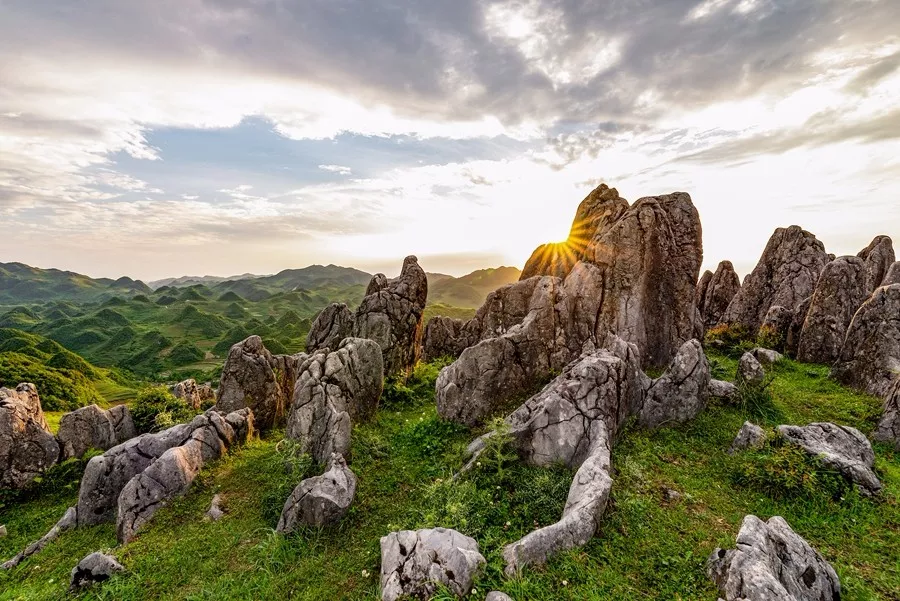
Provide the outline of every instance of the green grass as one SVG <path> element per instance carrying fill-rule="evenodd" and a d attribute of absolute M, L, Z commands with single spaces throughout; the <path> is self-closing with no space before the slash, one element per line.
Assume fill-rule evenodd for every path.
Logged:
<path fill-rule="evenodd" d="M 844 601 L 897 600 L 900 589 L 900 457 L 886 446 L 876 446 L 876 468 L 885 485 L 883 498 L 868 501 L 850 490 L 842 499 L 819 493 L 792 497 L 774 496 L 741 484 L 737 477 L 749 456 L 725 453 L 745 417 L 737 407 L 713 403 L 694 423 L 653 433 L 628 427 L 613 451 L 614 485 L 611 503 L 598 534 L 585 548 L 562 554 L 542 569 L 528 570 L 519 578 L 507 579 L 502 574 L 501 548 L 538 526 L 554 522 L 561 513 L 572 474 L 568 470 L 531 468 L 514 461 L 497 465 L 487 460 L 466 479 L 453 483 L 447 479 L 461 465 L 463 448 L 478 433 L 438 420 L 429 386 L 438 368 L 425 366 L 405 385 L 414 395 L 382 408 L 374 422 L 354 428 L 351 466 L 359 478 L 356 500 L 344 522 L 335 527 L 283 537 L 272 532 L 286 493 L 301 476 L 287 470 L 276 446 L 279 436 L 255 441 L 205 470 L 189 494 L 165 507 L 135 542 L 114 551 L 129 571 L 93 591 L 91 599 L 243 599 L 366 600 L 378 598 L 379 538 L 396 529 L 435 526 L 454 527 L 478 540 L 489 564 L 476 584 L 478 600 L 489 590 L 501 589 L 517 600 L 716 599 L 717 594 L 704 572 L 704 561 L 716 546 L 732 547 L 743 516 L 752 513 L 764 518 L 780 514 L 834 565 L 841 579 Z M 772 401 L 789 423 L 829 420 L 871 431 L 880 405 L 877 399 L 852 393 L 826 380 L 825 369 L 787 362 L 773 369 Z M 70 533 L 10 573 L 0 573 L 0 600 L 63 598 L 71 567 L 88 552 L 115 546 L 114 527 L 104 526 Z M 10 556 L 49 528 L 75 498 L 74 490 L 65 490 L 0 511 L 0 523 L 8 524 L 11 536 L 0 540 L 0 556 Z M 229 514 L 219 523 L 203 522 L 202 516 L 215 492 L 223 495 Z M 717 376 L 734 372 L 734 359 L 715 355 Z M 663 491 L 670 488 L 683 494 L 678 501 L 667 501 Z"/>

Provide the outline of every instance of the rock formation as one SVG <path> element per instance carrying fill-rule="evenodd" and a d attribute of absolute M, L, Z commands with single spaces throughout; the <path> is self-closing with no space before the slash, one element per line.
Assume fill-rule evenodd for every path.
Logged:
<path fill-rule="evenodd" d="M 802 329 L 809 311 L 812 300 L 812 295 L 799 303 L 794 307 L 791 321 L 786 338 L 784 352 L 793 357 L 796 357 L 802 332 Z"/>
<path fill-rule="evenodd" d="M 279 533 L 292 533 L 298 526 L 321 527 L 339 522 L 347 512 L 355 497 L 357 482 L 356 475 L 349 469 L 342 455 L 334 454 L 330 458 L 327 471 L 321 475 L 305 479 L 296 487 L 286 502 L 276 529 Z"/>
<path fill-rule="evenodd" d="M 749 515 L 744 518 L 737 540 L 736 548 L 732 550 L 715 549 L 708 563 L 708 571 L 726 601 L 841 601 L 840 582 L 834 569 L 802 538 L 794 532 L 783 518 L 776 516 L 764 522 L 755 516 Z"/>
<path fill-rule="evenodd" d="M 429 320 L 425 328 L 423 340 L 423 360 L 432 361 L 445 357 L 457 358 L 467 346 L 463 332 L 466 322 L 459 319 L 437 316 Z"/>
<path fill-rule="evenodd" d="M 895 380 L 886 397 L 884 404 L 883 414 L 873 435 L 873 439 L 877 441 L 893 445 L 896 450 L 900 451 L 900 375 Z"/>
<path fill-rule="evenodd" d="M 704 325 L 708 328 L 713 327 L 719 323 L 732 300 L 741 288 L 740 280 L 734 269 L 733 264 L 729 261 L 721 261 L 714 274 L 710 272 L 709 280 L 704 287 L 702 278 L 698 290 L 702 291 L 697 301 L 697 305 L 703 319 Z"/>
<path fill-rule="evenodd" d="M 94 552 L 82 559 L 72 571 L 70 577 L 70 591 L 75 592 L 110 579 L 116 573 L 122 572 L 126 569 L 112 556 L 98 552 Z"/>
<path fill-rule="evenodd" d="M 770 341 L 775 350 L 782 351 L 787 349 L 787 342 L 790 336 L 790 330 L 794 317 L 794 311 L 780 305 L 772 305 L 769 309 L 763 321 L 758 334 L 758 338 L 764 338 Z"/>
<path fill-rule="evenodd" d="M 855 483 L 862 494 L 869 496 L 878 494 L 883 486 L 873 471 L 874 453 L 868 439 L 855 428 L 827 423 L 812 423 L 806 426 L 781 425 L 776 430 L 788 442 L 801 448 L 812 456 L 817 458 L 825 465 L 839 471 L 848 479 Z"/>
<path fill-rule="evenodd" d="M 730 303 L 721 321 L 727 324 L 739 324 L 747 327 L 752 335 L 756 334 L 771 307 L 777 305 L 788 308 L 796 307 L 799 302 L 812 295 L 821 274 L 830 259 L 821 242 L 812 234 L 803 230 L 798 226 L 777 229 L 769 241 L 756 268 L 746 278 L 742 287 Z"/>
<path fill-rule="evenodd" d="M 843 384 L 882 398 L 886 396 L 894 380 L 900 372 L 900 283 L 878 288 L 860 308 L 851 321 L 840 355 L 831 372 L 831 376 Z"/>
<path fill-rule="evenodd" d="M 877 237 L 865 248 L 856 255 L 864 262 L 865 280 L 865 290 L 868 295 L 882 285 L 889 270 L 896 258 L 890 237 L 882 235 Z"/>
<path fill-rule="evenodd" d="M 353 314 L 344 303 L 333 303 L 320 312 L 311 325 L 307 338 L 306 349 L 309 354 L 321 349 L 334 349 L 346 338 L 353 335 Z"/>
<path fill-rule="evenodd" d="M 0 488 L 17 489 L 24 488 L 45 471 L 57 463 L 60 455 L 60 449 L 55 437 L 51 434 L 42 410 L 40 400 L 35 385 L 28 383 L 18 384 L 15 390 L 0 387 Z"/>
<path fill-rule="evenodd" d="M 194 379 L 187 379 L 176 384 L 170 388 L 170 392 L 177 398 L 184 399 L 192 409 L 198 410 L 202 408 L 204 403 L 214 399 L 215 393 L 210 384 L 206 384 L 198 385 Z"/>
<path fill-rule="evenodd" d="M 63 415 L 61 419 L 57 436 L 64 460 L 74 457 L 81 457 L 90 449 L 107 450 L 136 436 L 137 433 L 127 405 L 118 405 L 106 411 L 94 404 Z"/>
<path fill-rule="evenodd" d="M 766 439 L 765 431 L 759 426 L 747 421 L 745 421 L 734 440 L 728 451 L 729 454 L 734 454 L 739 451 L 761 447 L 764 443 Z"/>
<path fill-rule="evenodd" d="M 883 281 L 882 282 L 882 286 L 886 286 L 896 284 L 900 284 L 900 261 L 899 261 L 892 264 L 888 270 Z"/>
<path fill-rule="evenodd" d="M 384 372 L 381 347 L 374 341 L 367 339 L 347 338 L 335 352 L 319 351 L 304 358 L 299 367 L 286 430 L 287 437 L 299 441 L 304 452 L 308 452 L 317 463 L 326 463 L 334 452 L 347 457 L 350 449 L 351 421 L 362 422 L 371 419 L 376 411 L 383 387 Z"/>
<path fill-rule="evenodd" d="M 381 601 L 395 601 L 403 597 L 430 599 L 440 585 L 446 586 L 457 597 L 467 596 L 471 590 L 474 579 L 486 562 L 479 550 L 475 540 L 451 529 L 436 528 L 414 531 L 398 531 L 381 538 Z"/>
<path fill-rule="evenodd" d="M 639 418 L 640 425 L 650 428 L 656 428 L 664 424 L 681 423 L 694 419 L 706 406 L 710 381 L 710 367 L 699 341 L 691 340 L 684 344 L 665 373 L 653 382 L 647 391 L 645 400 Z"/>
<path fill-rule="evenodd" d="M 816 287 L 801 333 L 797 356 L 798 360 L 810 363 L 832 364 L 839 358 L 846 333 L 855 313 L 872 292 L 868 287 L 868 272 L 866 262 L 859 257 L 839 257 L 827 265 Z"/>
<path fill-rule="evenodd" d="M 709 397 L 726 400 L 734 398 L 738 394 L 738 389 L 736 385 L 730 382 L 711 379 L 709 383 L 708 390 Z"/>

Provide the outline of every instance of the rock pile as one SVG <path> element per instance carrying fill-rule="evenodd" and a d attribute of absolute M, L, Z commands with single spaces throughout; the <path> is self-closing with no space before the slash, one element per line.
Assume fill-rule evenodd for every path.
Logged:
<path fill-rule="evenodd" d="M 58 462 L 60 455 L 60 449 L 56 439 L 50 431 L 42 409 L 40 400 L 36 387 L 29 383 L 21 383 L 14 389 L 0 388 L 0 488 L 15 489 L 22 489 L 48 469 Z"/>

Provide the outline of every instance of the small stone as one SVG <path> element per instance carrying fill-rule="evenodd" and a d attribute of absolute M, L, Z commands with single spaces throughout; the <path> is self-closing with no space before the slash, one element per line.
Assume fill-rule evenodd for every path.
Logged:
<path fill-rule="evenodd" d="M 8 535 L 7 527 L 4 525 L 0 525 L 0 538 L 5 537 Z"/>
<path fill-rule="evenodd" d="M 513 599 L 508 595 L 502 592 L 498 591 L 491 591 L 486 597 L 485 601 L 513 601 Z"/>
<path fill-rule="evenodd" d="M 681 493 L 675 490 L 667 487 L 664 491 L 663 496 L 667 502 L 674 502 L 679 500 L 683 497 Z"/>
<path fill-rule="evenodd" d="M 738 389 L 736 385 L 730 382 L 718 380 L 710 380 L 708 391 L 710 397 L 727 400 L 734 398 L 738 391 Z"/>
<path fill-rule="evenodd" d="M 205 517 L 212 521 L 218 521 L 226 514 L 222 507 L 222 503 L 223 501 L 221 495 L 215 494 L 212 499 L 209 510 L 205 513 Z"/>
<path fill-rule="evenodd" d="M 72 569 L 70 580 L 70 590 L 75 591 L 92 586 L 110 579 L 116 573 L 122 572 L 126 569 L 112 556 L 97 552 L 90 554 L 80 561 L 76 567 Z"/>
<path fill-rule="evenodd" d="M 746 450 L 752 448 L 759 448 L 764 444 L 766 437 L 765 431 L 761 427 L 746 420 L 741 428 L 728 451 L 729 454 L 734 454 L 739 451 Z"/>

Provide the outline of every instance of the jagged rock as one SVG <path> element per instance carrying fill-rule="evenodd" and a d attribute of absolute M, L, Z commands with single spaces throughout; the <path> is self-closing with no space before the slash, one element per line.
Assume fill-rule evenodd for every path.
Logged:
<path fill-rule="evenodd" d="M 292 392 L 292 388 L 285 388 L 284 384 L 290 384 L 293 379 L 293 374 L 286 374 L 287 370 L 276 362 L 276 358 L 267 350 L 259 336 L 252 336 L 232 346 L 224 364 L 217 394 L 216 409 L 227 414 L 244 408 L 252 409 L 254 417 L 254 425 L 261 430 L 266 430 L 283 421 Z M 290 379 L 286 383 L 275 371 L 275 367 L 280 367 L 281 377 Z"/>
<path fill-rule="evenodd" d="M 834 569 L 807 542 L 794 532 L 783 518 L 776 516 L 764 522 L 755 516 L 749 515 L 744 518 L 738 537 L 736 549 L 731 550 L 715 549 L 708 562 L 708 572 L 726 601 L 841 601 L 840 582 Z"/>
<path fill-rule="evenodd" d="M 777 350 L 784 350 L 790 333 L 790 328 L 793 321 L 794 315 L 793 311 L 780 305 L 773 305 L 767 312 L 759 331 L 759 338 L 765 337 L 772 341 Z"/>
<path fill-rule="evenodd" d="M 839 257 L 827 265 L 819 281 L 812 298 L 807 316 L 801 332 L 797 356 L 798 360 L 811 363 L 833 364 L 839 358 L 846 333 L 855 313 L 868 297 L 871 291 L 868 287 L 868 274 L 866 262 L 862 258 L 845 256 Z"/>
<path fill-rule="evenodd" d="M 327 471 L 321 475 L 305 479 L 296 487 L 285 503 L 277 528 L 278 533 L 292 533 L 298 526 L 308 526 L 321 527 L 339 522 L 344 516 L 355 498 L 357 478 L 347 465 L 342 455 L 334 454 L 330 458 Z"/>
<path fill-rule="evenodd" d="M 666 424 L 686 422 L 694 418 L 705 408 L 708 397 L 708 391 L 710 380 L 710 367 L 699 340 L 690 340 L 683 345 L 665 373 L 653 382 L 649 388 L 639 418 L 641 425 L 650 428 L 656 428 Z"/>
<path fill-rule="evenodd" d="M 415 531 L 398 531 L 381 538 L 381 575 L 382 601 L 395 601 L 402 597 L 429 599 L 436 592 L 438 585 L 445 585 L 457 598 L 469 595 L 475 577 L 486 562 L 480 553 L 476 541 L 452 529 L 435 528 Z"/>
<path fill-rule="evenodd" d="M 429 320 L 425 328 L 423 343 L 424 361 L 432 361 L 444 357 L 450 357 L 457 358 L 467 346 L 463 331 L 466 324 L 463 320 L 440 316 L 436 316 Z"/>
<path fill-rule="evenodd" d="M 766 373 L 762 366 L 752 353 L 748 352 L 741 357 L 739 362 L 737 374 L 737 381 L 740 383 L 745 383 L 752 386 L 758 386 L 764 384 Z"/>
<path fill-rule="evenodd" d="M 787 441 L 801 448 L 827 466 L 838 470 L 847 478 L 857 485 L 861 493 L 868 495 L 876 495 L 881 491 L 882 485 L 873 471 L 874 455 L 871 445 L 867 438 L 855 428 L 827 423 L 812 423 L 806 426 L 781 425 L 777 429 L 779 434 Z"/>
<path fill-rule="evenodd" d="M 220 494 L 215 494 L 211 501 L 210 507 L 204 516 L 211 521 L 218 521 L 225 515 L 225 511 L 223 508 L 223 500 Z"/>
<path fill-rule="evenodd" d="M 900 372 L 900 283 L 877 289 L 855 314 L 848 329 L 840 355 L 831 372 L 831 376 L 843 384 L 882 398 L 886 396 L 894 380 Z"/>
<path fill-rule="evenodd" d="M 811 296 L 798 303 L 794 309 L 791 323 L 788 330 L 785 346 L 785 352 L 794 357 L 796 357 L 802 332 L 802 329 L 812 303 L 812 296 Z"/>
<path fill-rule="evenodd" d="M 23 551 L 11 559 L 0 565 L 0 569 L 9 570 L 17 566 L 25 559 L 39 552 L 52 542 L 58 538 L 61 533 L 76 527 L 77 523 L 77 513 L 75 507 L 70 507 L 66 511 L 61 519 L 40 539 L 32 543 Z"/>
<path fill-rule="evenodd" d="M 778 228 L 770 239 L 756 268 L 747 276 L 742 287 L 731 302 L 722 319 L 722 323 L 745 325 L 750 331 L 755 336 L 771 306 L 795 307 L 802 300 L 812 295 L 819 278 L 830 258 L 825 251 L 823 244 L 812 234 L 803 230 L 798 225 L 787 228 Z"/>
<path fill-rule="evenodd" d="M 313 322 L 307 337 L 306 348 L 308 353 L 313 353 L 319 350 L 337 348 L 341 341 L 353 335 L 353 314 L 344 303 L 333 303 L 324 309 Z"/>
<path fill-rule="evenodd" d="M 202 408 L 205 403 L 210 402 L 214 402 L 216 394 L 212 386 L 211 382 L 207 382 L 198 386 L 197 389 L 200 401 L 200 407 Z"/>
<path fill-rule="evenodd" d="M 746 450 L 752 448 L 759 448 L 764 444 L 766 437 L 765 431 L 759 426 L 747 421 L 745 421 L 728 451 L 729 454 L 734 454 L 739 451 Z"/>
<path fill-rule="evenodd" d="M 867 295 L 882 285 L 889 270 L 896 258 L 890 237 L 882 235 L 876 237 L 866 248 L 859 252 L 857 256 L 864 261 L 865 281 L 865 291 Z"/>
<path fill-rule="evenodd" d="M 900 261 L 899 261 L 892 264 L 888 270 L 882 282 L 882 286 L 887 286 L 895 284 L 900 284 Z"/>
<path fill-rule="evenodd" d="M 186 441 L 167 450 L 141 472 L 130 479 L 119 494 L 117 501 L 117 539 L 123 544 L 131 541 L 142 527 L 148 523 L 159 509 L 172 499 L 187 493 L 193 481 L 206 463 L 221 458 L 232 445 L 246 442 L 246 438 L 239 441 L 237 432 L 222 414 L 212 411 L 196 417 L 190 424 L 191 432 Z M 252 422 L 252 415 L 247 408 L 231 415 Z"/>
<path fill-rule="evenodd" d="M 757 347 L 748 352 L 761 364 L 766 367 L 771 366 L 783 360 L 785 356 L 776 351 L 759 347 Z"/>
<path fill-rule="evenodd" d="M 200 409 L 202 401 L 199 387 L 194 379 L 187 379 L 178 383 L 171 387 L 170 392 L 177 398 L 183 399 L 188 405 L 194 409 Z"/>
<path fill-rule="evenodd" d="M 873 435 L 874 440 L 894 445 L 895 449 L 900 450 L 900 377 L 898 377 L 889 391 L 884 403 L 883 414 Z"/>
<path fill-rule="evenodd" d="M 58 462 L 60 454 L 60 448 L 54 436 L 50 433 L 35 386 L 29 383 L 22 383 L 14 390 L 0 387 L 0 488 L 22 489 L 48 469 Z"/>
<path fill-rule="evenodd" d="M 704 324 L 708 328 L 713 327 L 719 323 L 730 303 L 741 287 L 740 280 L 734 269 L 733 264 L 729 261 L 721 261 L 714 274 L 710 273 L 709 280 L 698 303 Z M 701 279 L 701 288 L 703 283 Z"/>
<path fill-rule="evenodd" d="M 485 601 L 514 601 L 509 595 L 499 591 L 490 591 L 486 597 Z"/>
<path fill-rule="evenodd" d="M 70 578 L 70 590 L 75 591 L 86 588 L 105 581 L 109 579 L 116 573 L 122 572 L 126 569 L 113 556 L 97 552 L 90 554 L 80 561 L 76 567 L 72 570 Z"/>
<path fill-rule="evenodd" d="M 127 406 L 119 405 L 107 412 L 96 405 L 91 405 L 63 415 L 61 419 L 57 437 L 62 453 L 62 460 L 82 456 L 90 449 L 107 450 L 135 436 L 136 430 Z"/>
<path fill-rule="evenodd" d="M 298 369 L 299 374 L 295 388 L 286 433 L 288 438 L 299 441 L 304 452 L 308 452 L 319 463 L 327 462 L 333 453 L 346 456 L 350 448 L 351 422 L 365 422 L 375 414 L 383 388 L 383 368 L 382 349 L 374 340 L 349 338 L 342 342 L 339 349 L 331 353 L 320 351 L 305 358 Z"/>
<path fill-rule="evenodd" d="M 738 391 L 738 389 L 736 385 L 730 382 L 711 379 L 709 383 L 708 392 L 709 396 L 713 398 L 724 399 L 726 400 L 734 398 Z"/>

